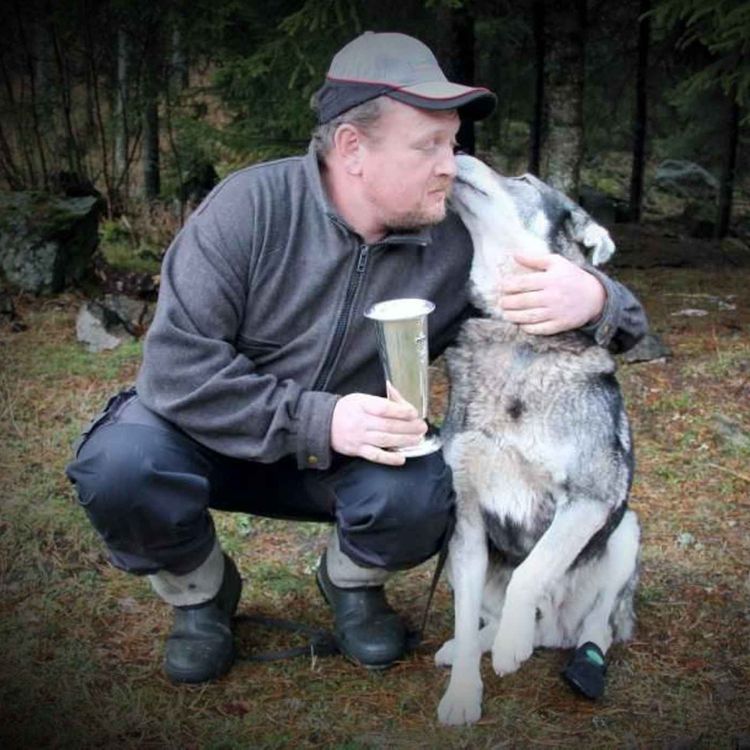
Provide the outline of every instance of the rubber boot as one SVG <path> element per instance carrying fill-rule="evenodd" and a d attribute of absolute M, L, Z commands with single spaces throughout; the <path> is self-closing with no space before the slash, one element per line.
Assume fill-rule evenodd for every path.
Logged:
<path fill-rule="evenodd" d="M 173 626 L 166 645 L 164 668 L 169 679 L 176 683 L 199 683 L 217 679 L 229 671 L 235 658 L 235 652 L 231 627 L 231 620 L 239 602 L 242 586 L 241 578 L 232 559 L 224 554 L 224 571 L 220 589 L 214 598 L 201 604 L 178 607 L 174 607 L 174 617 Z"/>
<path fill-rule="evenodd" d="M 325 552 L 321 558 L 316 577 L 319 589 L 333 611 L 335 622 L 335 633 L 341 652 L 355 662 L 369 669 L 384 669 L 402 657 L 406 649 L 407 633 L 403 623 L 397 614 L 387 603 L 383 586 L 344 588 L 335 586 L 328 576 Z"/>

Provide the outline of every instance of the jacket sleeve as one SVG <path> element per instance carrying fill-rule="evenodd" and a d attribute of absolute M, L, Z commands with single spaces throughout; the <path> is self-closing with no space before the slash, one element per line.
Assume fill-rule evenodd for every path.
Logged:
<path fill-rule="evenodd" d="M 604 287 L 606 295 L 605 305 L 600 317 L 596 322 L 589 324 L 581 329 L 592 336 L 599 345 L 607 348 L 613 353 L 621 353 L 633 347 L 648 332 L 648 321 L 642 305 L 627 287 L 609 277 L 594 267 L 588 265 L 584 268 L 597 278 Z"/>
<path fill-rule="evenodd" d="M 256 252 L 253 248 L 253 220 L 250 201 L 223 182 L 192 216 L 165 254 L 156 314 L 145 341 L 143 361 L 137 381 L 137 390 L 144 404 L 179 427 L 198 442 L 227 456 L 269 463 L 289 454 L 295 455 L 299 468 L 328 468 L 331 459 L 330 426 L 337 395 L 304 389 L 296 382 L 256 372 L 253 361 L 236 349 L 235 343 L 249 300 L 249 277 Z"/>

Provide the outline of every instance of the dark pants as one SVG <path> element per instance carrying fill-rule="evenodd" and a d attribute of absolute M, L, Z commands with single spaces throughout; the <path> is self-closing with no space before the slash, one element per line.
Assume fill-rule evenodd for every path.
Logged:
<path fill-rule="evenodd" d="M 408 460 L 403 467 L 391 467 L 339 456 L 328 471 L 299 470 L 291 456 L 269 465 L 227 457 L 206 448 L 166 420 L 145 408 L 132 390 L 116 396 L 86 430 L 66 473 L 76 486 L 80 503 L 108 547 L 114 565 L 124 570 L 145 575 L 163 569 L 178 575 L 192 571 L 206 559 L 214 544 L 215 532 L 208 508 L 299 520 L 337 522 L 341 550 L 358 565 L 394 570 L 413 567 L 438 551 L 451 524 L 454 502 L 451 474 L 440 453 Z"/>

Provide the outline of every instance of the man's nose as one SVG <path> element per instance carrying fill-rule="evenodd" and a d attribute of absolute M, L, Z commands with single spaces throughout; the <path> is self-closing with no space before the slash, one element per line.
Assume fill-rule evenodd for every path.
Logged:
<path fill-rule="evenodd" d="M 451 179 L 455 178 L 457 171 L 457 166 L 454 151 L 452 146 L 441 149 L 440 158 L 436 166 L 436 173 L 441 176 L 448 177 Z"/>

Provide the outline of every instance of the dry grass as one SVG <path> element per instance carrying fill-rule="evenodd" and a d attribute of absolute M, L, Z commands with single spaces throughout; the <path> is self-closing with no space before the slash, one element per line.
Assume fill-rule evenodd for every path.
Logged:
<path fill-rule="evenodd" d="M 112 391 L 133 380 L 140 350 L 135 344 L 101 355 L 85 355 L 74 341 L 73 324 L 78 301 L 71 295 L 43 301 L 22 297 L 16 303 L 28 330 L 16 333 L 0 328 L 0 587 L 0 742 L 4 747 L 261 748 L 524 748 L 528 747 L 727 748 L 747 745 L 750 734 L 750 638 L 750 451 L 730 445 L 715 432 L 715 413 L 725 414 L 750 431 L 750 271 L 648 269 L 620 274 L 646 302 L 655 329 L 664 335 L 675 355 L 665 363 L 622 366 L 620 372 L 635 432 L 639 465 L 631 499 L 644 528 L 642 580 L 638 596 L 639 627 L 635 641 L 612 649 L 607 697 L 595 706 L 573 696 L 557 676 L 566 655 L 540 651 L 515 675 L 499 680 L 485 661 L 484 719 L 473 728 L 447 729 L 436 724 L 436 708 L 448 675 L 434 667 L 431 656 L 452 628 L 450 592 L 440 585 L 423 646 L 385 674 L 370 674 L 337 657 L 262 664 L 239 662 L 227 678 L 205 687 L 174 687 L 162 676 L 159 662 L 170 613 L 151 596 L 146 583 L 111 569 L 62 472 L 77 429 Z M 246 581 L 241 612 L 291 618 L 326 627 L 331 622 L 309 574 L 325 541 L 326 528 L 217 514 L 221 539 L 235 557 Z M 390 598 L 414 626 L 418 623 L 433 565 L 397 577 Z M 237 635 L 243 653 L 296 645 L 295 639 L 240 622 Z M 703 307 L 709 314 L 699 318 L 672 316 L 684 307 Z M 737 308 L 728 310 L 710 299 L 705 294 L 717 295 Z"/>

